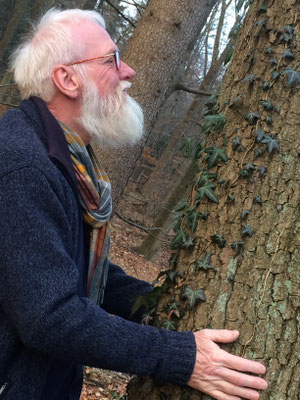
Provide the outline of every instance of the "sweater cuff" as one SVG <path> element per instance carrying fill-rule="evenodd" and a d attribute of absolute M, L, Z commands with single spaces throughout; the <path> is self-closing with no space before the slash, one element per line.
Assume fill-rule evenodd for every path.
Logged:
<path fill-rule="evenodd" d="M 159 349 L 162 353 L 161 362 L 157 367 L 153 379 L 160 381 L 165 381 L 177 384 L 183 386 L 187 384 L 193 372 L 196 360 L 196 346 L 194 334 L 191 332 L 176 332 L 160 329 L 162 347 Z"/>

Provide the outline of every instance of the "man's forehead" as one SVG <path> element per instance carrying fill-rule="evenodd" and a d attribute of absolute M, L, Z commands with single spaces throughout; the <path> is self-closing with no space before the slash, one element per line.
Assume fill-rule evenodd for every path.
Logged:
<path fill-rule="evenodd" d="M 100 51 L 103 55 L 108 53 L 112 53 L 118 48 L 114 43 L 105 29 L 100 26 L 96 23 L 88 21 L 84 21 L 79 24 L 74 28 L 72 33 L 76 43 L 84 43 L 88 52 L 92 51 L 95 53 Z"/>

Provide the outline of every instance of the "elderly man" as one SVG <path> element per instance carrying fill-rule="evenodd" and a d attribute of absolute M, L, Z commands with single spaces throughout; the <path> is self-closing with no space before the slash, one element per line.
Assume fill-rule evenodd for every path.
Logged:
<path fill-rule="evenodd" d="M 93 151 L 90 141 L 97 141 L 102 147 L 136 143 L 143 133 L 143 116 L 139 105 L 125 93 L 135 72 L 120 59 L 117 47 L 106 32 L 103 18 L 97 12 L 77 10 L 60 11 L 52 9 L 40 20 L 31 36 L 13 53 L 11 67 L 24 100 L 18 109 L 8 111 L 2 118 L 0 124 L 0 218 L 1 222 L 0 299 L 0 400 L 79 400 L 82 383 L 82 364 L 147 376 L 181 385 L 187 384 L 220 400 L 259 399 L 258 390 L 266 389 L 267 384 L 263 379 L 252 374 L 263 374 L 266 368 L 259 363 L 231 355 L 220 349 L 215 342 L 229 343 L 238 337 L 238 331 L 216 330 L 204 330 L 197 332 L 171 332 L 137 324 L 141 316 L 137 312 L 130 321 L 130 312 L 135 297 L 152 289 L 149 284 L 126 275 L 121 268 L 109 262 L 109 219 L 111 211 L 110 184 Z"/>

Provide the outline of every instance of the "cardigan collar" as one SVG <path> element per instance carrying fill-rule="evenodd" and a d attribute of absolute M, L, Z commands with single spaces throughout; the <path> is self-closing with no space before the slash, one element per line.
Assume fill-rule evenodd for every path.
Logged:
<path fill-rule="evenodd" d="M 39 97 L 34 96 L 27 100 L 23 101 L 20 106 L 33 121 L 35 123 L 35 119 L 32 113 L 32 101 L 33 103 L 42 123 L 42 129 L 39 129 L 40 132 L 47 148 L 49 157 L 53 157 L 63 164 L 72 180 L 73 184 L 77 187 L 77 182 L 74 169 L 65 135 L 59 123 L 49 110 L 45 102 Z"/>

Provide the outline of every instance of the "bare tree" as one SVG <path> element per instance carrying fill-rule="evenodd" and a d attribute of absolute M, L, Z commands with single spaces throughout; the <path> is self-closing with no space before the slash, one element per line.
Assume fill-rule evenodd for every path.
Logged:
<path fill-rule="evenodd" d="M 210 132 L 204 150 L 199 152 L 199 172 L 196 177 L 196 183 L 191 189 L 187 206 L 182 215 L 172 246 L 176 251 L 173 256 L 175 283 L 168 286 L 156 311 L 157 324 L 162 324 L 167 318 L 168 326 L 182 330 L 198 330 L 206 327 L 236 329 L 241 332 L 238 342 L 226 347 L 234 354 L 265 362 L 267 369 L 266 379 L 269 383 L 268 390 L 261 394 L 261 400 L 295 400 L 299 398 L 300 368 L 299 354 L 300 344 L 299 326 L 300 310 L 300 236 L 299 232 L 300 188 L 299 170 L 300 166 L 299 113 L 300 91 L 299 50 L 300 3 L 294 0 L 268 2 L 258 1 L 251 3 L 250 8 L 234 52 L 232 63 L 225 76 L 220 92 L 218 101 L 206 118 L 207 128 Z M 140 384 L 132 387 L 128 399 L 208 399 L 204 394 L 169 385 L 154 385 L 147 379 Z M 167 312 L 172 303 L 177 302 L 177 316 Z"/>
<path fill-rule="evenodd" d="M 187 3 L 180 0 L 150 0 L 141 20 L 130 41 L 124 55 L 124 61 L 135 69 L 136 75 L 131 93 L 141 104 L 145 111 L 145 121 L 146 133 L 144 142 L 134 148 L 126 148 L 113 151 L 97 150 L 102 163 L 112 180 L 114 202 L 116 206 L 122 192 L 132 172 L 137 158 L 154 122 L 158 112 L 166 97 L 171 86 L 175 84 L 180 70 L 184 65 L 186 55 L 193 47 L 201 31 L 212 8 L 218 0 L 191 0 Z"/>

